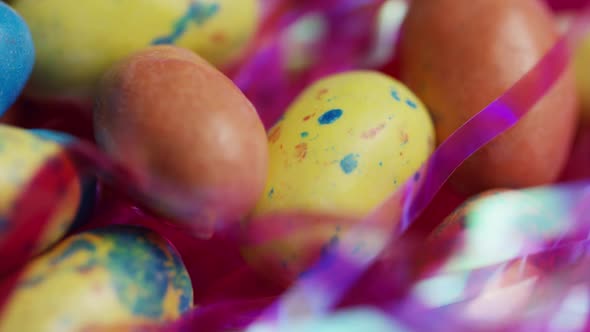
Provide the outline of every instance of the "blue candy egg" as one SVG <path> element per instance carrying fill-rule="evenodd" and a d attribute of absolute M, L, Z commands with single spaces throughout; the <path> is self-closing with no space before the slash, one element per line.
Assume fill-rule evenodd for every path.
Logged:
<path fill-rule="evenodd" d="M 70 230 L 78 228 L 82 226 L 90 219 L 97 197 L 97 179 L 93 176 L 85 176 L 80 180 L 82 197 L 80 204 L 74 220 L 70 227 Z M 75 141 L 76 138 L 66 133 L 44 129 L 31 129 L 30 132 L 39 138 L 48 141 L 54 142 L 63 146 L 67 145 Z"/>
<path fill-rule="evenodd" d="M 22 18 L 11 8 L 6 4 L 0 1 L 0 109 L 1 116 L 15 101 L 24 87 L 32 71 L 35 57 L 35 52 L 31 34 L 28 27 Z"/>

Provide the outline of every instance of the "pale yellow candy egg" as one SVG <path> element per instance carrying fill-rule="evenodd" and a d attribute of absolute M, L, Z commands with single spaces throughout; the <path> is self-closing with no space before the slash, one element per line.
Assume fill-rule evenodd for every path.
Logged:
<path fill-rule="evenodd" d="M 26 20 L 32 33 L 36 50 L 36 63 L 27 93 L 31 95 L 73 98 L 87 98 L 93 94 L 96 82 L 111 65 L 131 54 L 148 46 L 158 44 L 174 44 L 194 51 L 218 67 L 229 65 L 240 56 L 256 31 L 259 14 L 259 0 L 120 0 L 116 1 L 94 0 L 15 0 L 13 6 Z"/>

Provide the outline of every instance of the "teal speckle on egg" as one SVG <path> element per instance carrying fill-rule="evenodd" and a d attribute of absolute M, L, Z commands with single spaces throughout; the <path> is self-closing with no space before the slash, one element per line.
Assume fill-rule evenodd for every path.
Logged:
<path fill-rule="evenodd" d="M 95 231 L 94 234 L 103 236 L 113 243 L 113 248 L 108 254 L 108 268 L 117 276 L 114 280 L 114 286 L 120 299 L 135 315 L 151 318 L 162 317 L 164 300 L 170 283 L 175 289 L 183 289 L 178 311 L 184 312 L 189 308 L 192 301 L 192 289 L 188 275 L 178 254 L 174 253 L 170 256 L 158 243 L 159 239 L 154 237 L 148 230 L 130 227 L 126 228 L 119 227 L 115 230 L 109 229 Z M 137 294 L 130 290 L 139 285 L 145 291 Z"/>

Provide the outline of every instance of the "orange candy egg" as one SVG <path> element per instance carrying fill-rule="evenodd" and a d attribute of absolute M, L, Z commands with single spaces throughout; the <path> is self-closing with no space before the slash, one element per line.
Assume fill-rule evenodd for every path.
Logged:
<path fill-rule="evenodd" d="M 147 201 L 152 208 L 172 217 L 199 221 L 226 218 L 240 218 L 253 207 L 261 193 L 266 182 L 268 156 L 265 130 L 252 104 L 228 78 L 196 54 L 181 48 L 159 45 L 137 53 L 116 66 L 104 77 L 94 113 L 96 140 L 109 154 L 129 167 L 144 185 Z"/>

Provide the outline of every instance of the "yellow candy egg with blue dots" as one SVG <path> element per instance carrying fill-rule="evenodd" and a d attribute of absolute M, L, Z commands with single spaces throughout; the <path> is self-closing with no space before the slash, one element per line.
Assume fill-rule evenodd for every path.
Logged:
<path fill-rule="evenodd" d="M 43 222 L 38 219 L 44 216 L 49 218 L 47 226 L 40 237 L 34 233 L 27 234 L 32 242 L 25 241 L 17 248 L 17 252 L 2 253 L 8 255 L 15 255 L 28 254 L 29 248 L 33 247 L 34 252 L 39 252 L 57 241 L 60 237 L 64 235 L 75 219 L 81 201 L 82 191 L 81 181 L 73 162 L 63 151 L 63 147 L 56 142 L 44 139 L 26 130 L 6 125 L 0 125 L 0 241 L 6 241 L 11 235 L 13 230 L 19 227 L 28 227 L 22 223 Z"/>
<path fill-rule="evenodd" d="M 265 270 L 276 267 L 275 275 L 286 274 L 282 279 L 287 281 L 298 275 L 313 255 L 308 252 L 337 242 L 337 236 L 349 227 L 331 216 L 340 216 L 356 220 L 368 214 L 418 171 L 434 149 L 434 128 L 428 112 L 420 100 L 401 83 L 383 74 L 372 71 L 350 71 L 321 79 L 306 89 L 289 107 L 282 118 L 268 133 L 270 163 L 266 188 L 255 209 L 250 220 L 243 223 L 246 241 L 243 251 L 249 261 Z M 292 234 L 276 239 L 261 233 L 277 228 L 276 222 L 266 216 L 285 213 L 326 215 L 313 222 L 300 215 L 291 222 L 301 224 L 297 234 Z M 259 238 L 271 238 L 268 242 L 260 243 Z"/>
<path fill-rule="evenodd" d="M 150 45 L 172 44 L 192 50 L 216 66 L 221 67 L 232 64 L 242 53 L 256 32 L 259 18 L 259 0 L 123 0 L 115 1 L 93 0 L 16 0 L 12 5 L 22 16 L 30 28 L 36 48 L 36 63 L 26 93 L 39 97 L 56 96 L 83 100 L 91 96 L 100 77 L 116 62 Z"/>
<path fill-rule="evenodd" d="M 149 230 L 139 227 L 117 225 L 89 231 L 71 236 L 52 249 L 28 264 L 19 280 L 0 317 L 0 331 L 39 332 L 68 332 L 105 328 L 166 322 L 174 320 L 192 307 L 193 291 L 189 275 L 179 254 L 164 238 Z"/>

